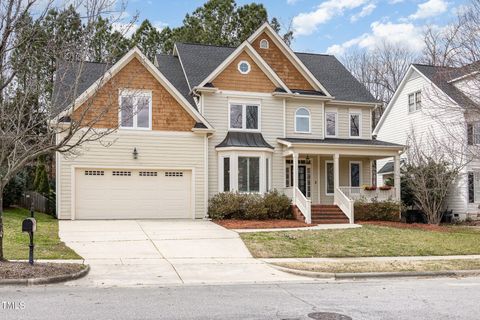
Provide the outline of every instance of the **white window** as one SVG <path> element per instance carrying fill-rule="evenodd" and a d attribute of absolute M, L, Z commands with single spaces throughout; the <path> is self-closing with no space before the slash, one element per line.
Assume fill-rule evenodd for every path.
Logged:
<path fill-rule="evenodd" d="M 421 91 L 417 91 L 417 92 L 409 94 L 408 96 L 408 100 L 409 112 L 413 112 L 421 109 L 422 107 L 422 100 Z"/>
<path fill-rule="evenodd" d="M 230 188 L 230 157 L 223 157 L 223 190 L 224 192 L 228 192 L 231 191 Z"/>
<path fill-rule="evenodd" d="M 353 112 L 349 114 L 349 131 L 350 137 L 360 137 L 361 135 L 361 113 L 359 112 Z"/>
<path fill-rule="evenodd" d="M 295 111 L 295 132 L 304 133 L 310 133 L 310 114 L 309 110 L 303 107 L 300 108 Z"/>
<path fill-rule="evenodd" d="M 240 130 L 259 131 L 259 125 L 260 121 L 259 114 L 260 114 L 259 109 L 260 109 L 259 105 L 251 104 L 239 104 L 233 103 L 229 105 L 229 130 Z"/>
<path fill-rule="evenodd" d="M 326 161 L 325 164 L 325 174 L 326 180 L 325 178 L 326 190 L 326 195 L 333 195 L 334 193 L 334 165 L 333 161 Z"/>
<path fill-rule="evenodd" d="M 263 49 L 268 49 L 269 47 L 269 43 L 267 39 L 262 39 L 260 42 L 260 48 Z"/>
<path fill-rule="evenodd" d="M 120 106 L 119 111 L 120 127 L 127 129 L 151 129 L 152 97 L 151 92 L 139 91 L 123 91 L 120 95 Z"/>
<path fill-rule="evenodd" d="M 350 186 L 353 187 L 360 187 L 362 183 L 361 174 L 361 162 L 353 161 L 351 161 L 350 164 Z"/>
<path fill-rule="evenodd" d="M 251 68 L 250 64 L 246 61 L 240 61 L 238 65 L 238 71 L 242 74 L 248 74 L 250 72 Z"/>
<path fill-rule="evenodd" d="M 337 112 L 326 112 L 325 120 L 326 134 L 327 137 L 336 137 L 337 135 Z"/>

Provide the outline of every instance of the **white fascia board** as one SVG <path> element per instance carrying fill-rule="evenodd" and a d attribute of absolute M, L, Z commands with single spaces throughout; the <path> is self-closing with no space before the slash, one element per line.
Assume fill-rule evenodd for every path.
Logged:
<path fill-rule="evenodd" d="M 204 87 L 207 83 L 211 82 L 231 63 L 240 55 L 243 50 L 257 63 L 262 70 L 269 78 L 276 85 L 281 87 L 288 92 L 291 92 L 288 88 L 278 76 L 253 48 L 246 40 L 238 47 L 213 71 L 197 86 L 200 87 Z"/>
<path fill-rule="evenodd" d="M 327 96 L 332 97 L 332 95 L 326 89 L 310 71 L 297 56 L 293 51 L 280 37 L 277 33 L 270 25 L 267 21 L 262 26 L 257 29 L 247 40 L 250 44 L 264 31 L 266 31 L 276 44 L 286 56 L 297 68 L 304 77 L 308 80 L 310 84 L 318 90 L 322 90 Z"/>

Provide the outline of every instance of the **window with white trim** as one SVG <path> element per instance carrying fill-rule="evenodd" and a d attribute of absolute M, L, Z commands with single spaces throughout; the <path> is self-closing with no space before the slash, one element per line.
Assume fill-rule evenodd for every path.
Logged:
<path fill-rule="evenodd" d="M 295 132 L 302 133 L 310 133 L 310 121 L 311 117 L 310 116 L 310 112 L 307 108 L 304 107 L 298 108 L 295 113 Z"/>
<path fill-rule="evenodd" d="M 360 137 L 361 133 L 361 113 L 357 112 L 351 112 L 353 113 L 349 113 L 349 131 L 350 137 Z"/>
<path fill-rule="evenodd" d="M 238 64 L 238 71 L 242 74 L 248 74 L 250 72 L 251 68 L 250 64 L 246 61 L 240 61 Z"/>
<path fill-rule="evenodd" d="M 241 104 L 233 103 L 229 105 L 229 130 L 244 130 L 259 131 L 259 126 L 260 118 L 259 105 L 253 104 Z"/>
<path fill-rule="evenodd" d="M 353 187 L 360 187 L 361 183 L 361 163 L 352 161 L 351 163 L 350 161 L 350 186 Z"/>
<path fill-rule="evenodd" d="M 269 49 L 269 43 L 267 39 L 262 39 L 260 42 L 260 48 L 263 49 Z"/>
<path fill-rule="evenodd" d="M 408 102 L 409 112 L 413 112 L 421 109 L 422 107 L 422 98 L 421 91 L 417 91 L 408 95 Z"/>
<path fill-rule="evenodd" d="M 224 157 L 223 160 L 223 191 L 226 192 L 232 191 L 230 189 L 230 157 Z"/>
<path fill-rule="evenodd" d="M 151 92 L 138 91 L 140 92 L 132 91 L 122 91 L 120 95 L 120 107 L 119 109 L 120 127 L 127 129 L 151 129 L 152 97 Z"/>
<path fill-rule="evenodd" d="M 257 152 L 221 151 L 218 157 L 218 172 L 219 176 L 218 183 L 218 192 L 262 193 L 270 191 L 271 180 L 272 161 L 270 152 Z"/>
<path fill-rule="evenodd" d="M 469 203 L 479 203 L 480 201 L 480 172 L 476 171 L 471 171 L 473 172 L 468 172 L 468 199 Z"/>
<path fill-rule="evenodd" d="M 326 190 L 326 195 L 333 195 L 334 193 L 334 162 L 332 161 L 326 161 L 325 164 L 325 174 L 326 180 L 325 178 Z"/>
<path fill-rule="evenodd" d="M 260 192 L 260 157 L 238 157 L 238 190 L 241 192 Z"/>
<path fill-rule="evenodd" d="M 326 137 L 336 137 L 337 135 L 337 112 L 326 112 L 325 119 L 325 133 Z"/>

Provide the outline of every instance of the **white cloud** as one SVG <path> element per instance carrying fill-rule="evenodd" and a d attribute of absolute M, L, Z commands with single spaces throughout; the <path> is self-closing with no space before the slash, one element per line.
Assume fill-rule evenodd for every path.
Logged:
<path fill-rule="evenodd" d="M 411 19 L 423 19 L 439 15 L 447 11 L 448 7 L 448 3 L 444 0 L 429 0 L 425 2 L 418 5 L 417 11 L 413 14 L 408 17 Z"/>
<path fill-rule="evenodd" d="M 292 5 L 297 3 L 299 1 L 297 0 L 287 0 L 287 4 Z"/>
<path fill-rule="evenodd" d="M 404 0 L 390 0 L 389 3 L 392 4 L 396 4 L 404 2 Z"/>
<path fill-rule="evenodd" d="M 351 22 L 355 22 L 361 18 L 365 17 L 369 15 L 375 10 L 376 6 L 374 3 L 370 3 L 368 4 L 362 8 L 362 10 L 356 14 L 352 15 L 350 19 Z"/>
<path fill-rule="evenodd" d="M 416 26 L 410 23 L 394 23 L 388 22 L 384 23 L 378 21 L 371 24 L 371 33 L 366 33 L 358 37 L 345 42 L 341 44 L 332 45 L 327 49 L 327 53 L 337 55 L 342 55 L 347 49 L 355 47 L 370 50 L 374 49 L 383 43 L 401 44 L 406 47 L 415 52 L 420 52 L 423 48 L 424 44 L 421 30 Z"/>
<path fill-rule="evenodd" d="M 368 2 L 367 0 L 327 0 L 318 5 L 315 11 L 305 13 L 301 13 L 293 18 L 293 28 L 296 35 L 308 35 L 314 32 L 320 24 L 324 24 L 336 16 L 343 14 L 345 10 L 349 10 L 357 8 Z"/>

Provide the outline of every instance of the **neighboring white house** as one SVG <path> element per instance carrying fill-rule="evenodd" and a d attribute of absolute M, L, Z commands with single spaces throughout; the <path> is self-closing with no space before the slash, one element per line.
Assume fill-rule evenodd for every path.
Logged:
<path fill-rule="evenodd" d="M 477 72 L 472 72 L 472 68 L 448 68 L 417 64 L 413 64 L 409 68 L 400 85 L 379 121 L 373 133 L 380 140 L 406 145 L 411 135 L 425 148 L 435 147 L 454 156 L 450 158 L 465 164 L 460 176 L 448 194 L 447 205 L 445 209 L 453 211 L 456 218 L 463 219 L 467 217 L 476 218 L 480 216 L 480 160 L 473 157 L 474 145 L 480 142 L 480 123 L 468 115 L 469 105 L 473 105 L 470 82 L 477 80 Z M 392 178 L 392 159 L 384 159 L 377 161 L 377 184 L 381 185 Z"/>

